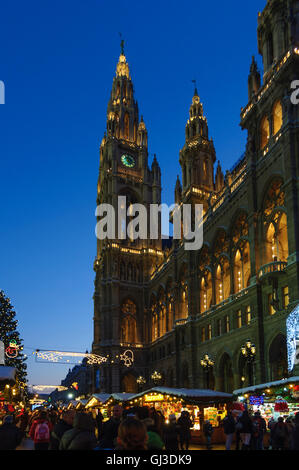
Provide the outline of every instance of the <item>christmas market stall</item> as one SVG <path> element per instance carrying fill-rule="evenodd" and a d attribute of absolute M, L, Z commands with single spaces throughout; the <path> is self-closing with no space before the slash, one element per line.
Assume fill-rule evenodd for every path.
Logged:
<path fill-rule="evenodd" d="M 267 422 L 272 418 L 276 420 L 281 416 L 285 418 L 289 416 L 294 416 L 299 410 L 299 376 L 295 376 L 289 378 L 257 385 L 236 390 L 233 393 L 238 402 L 246 405 L 251 412 L 260 411 Z"/>
<path fill-rule="evenodd" d="M 233 395 L 212 390 L 198 389 L 179 389 L 164 387 L 156 387 L 132 396 L 129 401 L 130 406 L 146 406 L 150 408 L 154 407 L 156 410 L 161 412 L 167 421 L 170 414 L 174 414 L 178 420 L 183 410 L 188 411 L 194 424 L 191 431 L 193 443 L 204 443 L 203 425 L 206 420 L 210 421 L 214 429 L 212 440 L 213 443 L 223 443 L 225 439 L 222 426 L 220 425 L 227 412 L 229 405 L 233 399 Z"/>
<path fill-rule="evenodd" d="M 105 393 L 93 394 L 87 402 L 85 406 L 85 410 L 92 412 L 94 419 L 100 411 L 103 417 L 103 421 L 109 419 L 112 414 L 112 409 L 114 405 L 118 404 L 123 405 L 129 401 L 134 394 L 130 393 L 114 393 L 110 394 Z"/>
<path fill-rule="evenodd" d="M 14 387 L 16 380 L 16 368 L 0 365 L 0 421 L 2 421 L 2 417 L 6 414 L 15 411 L 15 403 L 13 403 Z"/>
<path fill-rule="evenodd" d="M 75 409 L 78 411 L 84 410 L 85 407 L 88 401 L 87 399 L 80 399 L 76 400 L 77 404 L 76 403 Z"/>

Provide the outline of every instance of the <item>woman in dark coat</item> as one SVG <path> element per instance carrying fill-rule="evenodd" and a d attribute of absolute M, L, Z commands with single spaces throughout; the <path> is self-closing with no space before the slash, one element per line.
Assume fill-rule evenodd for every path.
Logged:
<path fill-rule="evenodd" d="M 95 428 L 93 419 L 90 415 L 83 412 L 78 412 L 75 417 L 73 424 L 73 429 L 65 432 L 62 437 L 60 443 L 59 450 L 93 450 L 97 446 L 97 442 L 95 434 Z"/>

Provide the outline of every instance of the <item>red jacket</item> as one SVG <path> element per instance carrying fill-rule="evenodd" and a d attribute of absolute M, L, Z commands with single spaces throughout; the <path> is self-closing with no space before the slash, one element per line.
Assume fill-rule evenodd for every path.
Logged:
<path fill-rule="evenodd" d="M 53 426 L 50 421 L 38 418 L 34 420 L 31 426 L 29 433 L 30 438 L 34 441 L 34 443 L 50 442 L 50 437 Z M 35 431 L 38 424 L 42 424 L 40 423 L 45 423 L 48 425 L 49 429 L 49 438 L 47 439 L 35 441 Z"/>

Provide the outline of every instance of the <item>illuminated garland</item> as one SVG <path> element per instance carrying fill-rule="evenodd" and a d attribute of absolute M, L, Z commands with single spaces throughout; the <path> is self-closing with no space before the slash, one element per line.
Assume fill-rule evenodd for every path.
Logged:
<path fill-rule="evenodd" d="M 87 359 L 87 364 L 92 365 L 99 365 L 108 361 L 108 356 L 102 356 L 90 353 L 71 352 L 67 351 L 41 350 L 36 349 L 32 354 L 35 355 L 36 359 L 40 359 L 40 362 L 65 363 L 72 363 L 68 358 L 78 358 Z M 127 367 L 131 367 L 134 362 L 134 354 L 132 350 L 126 350 L 121 354 L 119 360 Z M 114 360 L 111 360 L 111 364 L 115 362 Z M 83 363 L 80 359 L 79 363 Z M 115 356 L 117 358 L 120 356 Z"/>

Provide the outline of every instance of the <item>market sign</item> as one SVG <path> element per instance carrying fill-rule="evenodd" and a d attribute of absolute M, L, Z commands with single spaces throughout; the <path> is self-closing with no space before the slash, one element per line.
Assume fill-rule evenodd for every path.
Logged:
<path fill-rule="evenodd" d="M 158 395 L 145 395 L 145 402 L 149 402 L 164 401 L 164 395 L 160 394 L 156 394 Z"/>
<path fill-rule="evenodd" d="M 260 406 L 264 404 L 264 397 L 262 396 L 250 396 L 249 399 L 249 404 L 252 405 Z"/>
<path fill-rule="evenodd" d="M 290 373 L 296 364 L 299 364 L 299 304 L 292 312 L 291 312 L 286 321 L 287 339 L 288 363 L 288 369 Z"/>

